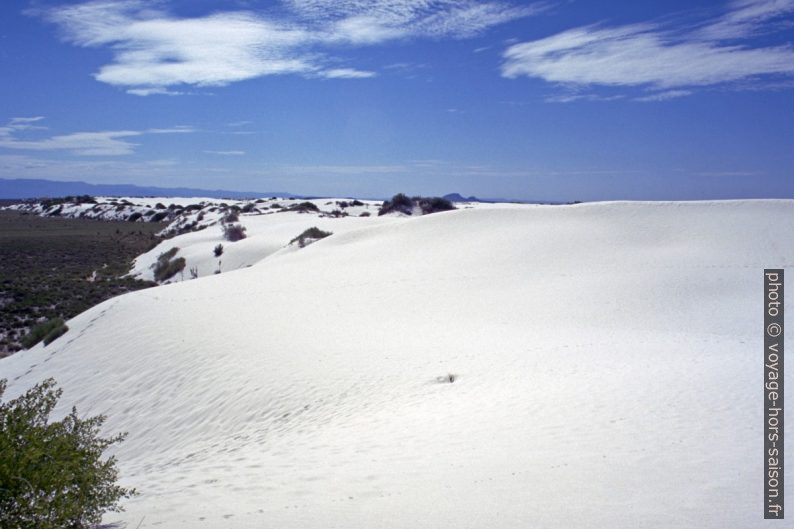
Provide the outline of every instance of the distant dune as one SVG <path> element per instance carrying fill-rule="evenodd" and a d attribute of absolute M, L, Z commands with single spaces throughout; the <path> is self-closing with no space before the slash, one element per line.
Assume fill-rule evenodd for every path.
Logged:
<path fill-rule="evenodd" d="M 505 528 L 588 529 L 778 527 L 761 521 L 761 296 L 763 268 L 785 268 L 794 265 L 794 233 L 779 227 L 794 225 L 794 200 L 672 203 L 599 203 L 568 206 L 488 205 L 418 217 L 396 217 L 354 229 L 333 229 L 353 219 L 329 219 L 323 228 L 336 233 L 307 247 L 272 253 L 249 268 L 128 294 L 104 303 L 69 321 L 69 332 L 55 342 L 0 360 L 0 373 L 9 379 L 9 399 L 50 375 L 65 389 L 58 414 L 76 404 L 82 414 L 108 414 L 107 432 L 128 431 L 130 436 L 116 450 L 123 483 L 141 491 L 122 514 L 109 514 L 104 521 L 144 527 L 411 528 Z M 267 221 L 295 222 L 296 214 L 274 214 Z"/>

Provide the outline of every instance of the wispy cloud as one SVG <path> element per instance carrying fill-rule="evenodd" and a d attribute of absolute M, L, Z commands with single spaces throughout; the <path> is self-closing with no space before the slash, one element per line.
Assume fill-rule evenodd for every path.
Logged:
<path fill-rule="evenodd" d="M 185 95 L 186 92 L 170 90 L 166 88 L 160 87 L 152 87 L 148 88 L 135 88 L 127 89 L 126 91 L 128 94 L 140 96 L 159 95 L 167 95 L 172 96 Z"/>
<path fill-rule="evenodd" d="M 204 153 L 217 155 L 224 156 L 241 156 L 246 154 L 245 151 L 237 150 L 205 150 Z"/>
<path fill-rule="evenodd" d="M 15 127 L 19 127 L 26 126 L 32 123 L 34 123 L 42 120 L 46 118 L 43 116 L 37 116 L 33 117 L 17 117 L 10 119 L 9 126 Z"/>
<path fill-rule="evenodd" d="M 620 94 L 610 95 L 602 95 L 589 93 L 585 94 L 579 93 L 565 93 L 561 94 L 558 94 L 546 97 L 544 102 L 553 103 L 567 103 L 577 101 L 612 101 L 625 98 L 626 97 Z"/>
<path fill-rule="evenodd" d="M 44 118 L 13 118 L 6 127 L 0 127 L 0 148 L 20 150 L 39 151 L 65 151 L 84 156 L 115 156 L 132 154 L 138 144 L 130 142 L 127 138 L 137 137 L 147 134 L 165 134 L 194 132 L 192 128 L 183 126 L 166 129 L 129 130 L 78 132 L 38 139 L 21 139 L 16 132 L 28 129 L 28 124 Z"/>
<path fill-rule="evenodd" d="M 326 70 L 321 74 L 323 77 L 331 79 L 337 78 L 342 79 L 348 79 L 369 78 L 378 75 L 374 72 L 370 71 L 358 70 L 351 68 L 335 68 Z"/>
<path fill-rule="evenodd" d="M 791 27 L 791 23 L 782 22 L 781 17 L 791 13 L 794 9 L 794 2 L 790 0 L 735 0 L 730 5 L 730 10 L 718 20 L 706 23 L 696 34 L 706 39 L 713 40 L 727 40 L 744 38 L 777 31 L 785 27 Z"/>
<path fill-rule="evenodd" d="M 33 117 L 13 117 L 5 127 L 0 127 L 0 135 L 4 131 L 7 133 L 12 131 L 31 130 L 43 130 L 48 128 L 40 125 L 36 125 L 34 124 L 46 118 L 42 116 L 37 116 Z"/>
<path fill-rule="evenodd" d="M 635 101 L 646 102 L 652 102 L 663 101 L 685 97 L 693 93 L 689 90 L 670 90 L 668 91 L 658 92 L 650 95 L 638 97 L 634 98 Z"/>
<path fill-rule="evenodd" d="M 469 38 L 498 24 L 535 14 L 544 8 L 541 4 L 518 6 L 501 1 L 445 0 L 285 0 L 281 10 L 257 11 L 217 11 L 206 16 L 180 17 L 143 0 L 98 0 L 89 2 L 28 11 L 57 25 L 67 41 L 82 47 L 106 47 L 113 51 L 113 60 L 93 75 L 99 81 L 125 88 L 128 93 L 141 96 L 161 94 L 180 95 L 185 92 L 172 87 L 186 86 L 222 86 L 233 82 L 269 75 L 296 74 L 317 78 L 362 78 L 375 76 L 374 72 L 353 68 L 337 68 L 326 66 L 332 61 L 329 55 L 344 46 L 374 45 L 397 39 L 426 38 Z"/>
<path fill-rule="evenodd" d="M 682 31 L 660 23 L 634 24 L 614 27 L 590 26 L 575 28 L 543 39 L 510 45 L 504 53 L 502 75 L 507 78 L 532 77 L 569 86 L 643 87 L 647 90 L 659 90 L 658 94 L 635 98 L 642 101 L 661 100 L 688 95 L 697 87 L 735 83 L 755 79 L 768 79 L 772 81 L 794 76 L 794 48 L 790 43 L 778 45 L 763 45 L 747 40 L 756 34 L 780 30 L 781 17 L 794 13 L 794 0 L 739 0 L 728 5 L 727 12 L 720 17 L 703 21 Z"/>

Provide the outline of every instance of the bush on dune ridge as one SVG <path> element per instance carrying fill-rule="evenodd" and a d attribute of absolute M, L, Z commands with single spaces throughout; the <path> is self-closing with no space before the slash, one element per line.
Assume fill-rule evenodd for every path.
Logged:
<path fill-rule="evenodd" d="M 223 224 L 223 232 L 225 239 L 231 242 L 235 242 L 246 238 L 246 228 L 239 224 Z"/>
<path fill-rule="evenodd" d="M 27 335 L 21 341 L 21 345 L 27 350 L 43 340 L 45 346 L 64 334 L 69 330 L 62 318 L 53 318 L 45 322 L 40 323 L 32 327 Z"/>
<path fill-rule="evenodd" d="M 173 247 L 169 250 L 159 255 L 156 262 L 152 267 L 154 272 L 154 279 L 159 282 L 169 279 L 178 273 L 184 270 L 186 265 L 186 261 L 183 256 L 176 259 L 172 259 L 180 249 L 177 247 Z"/>
<path fill-rule="evenodd" d="M 383 215 L 395 212 L 411 215 L 415 207 L 419 207 L 423 215 L 444 211 L 457 209 L 449 200 L 439 197 L 425 197 L 417 196 L 410 198 L 403 193 L 399 193 L 390 200 L 384 202 L 379 210 L 378 215 Z"/>
<path fill-rule="evenodd" d="M 332 233 L 321 230 L 316 227 L 311 227 L 303 232 L 299 235 L 291 240 L 290 244 L 297 242 L 300 248 L 302 248 L 315 241 L 332 235 Z"/>

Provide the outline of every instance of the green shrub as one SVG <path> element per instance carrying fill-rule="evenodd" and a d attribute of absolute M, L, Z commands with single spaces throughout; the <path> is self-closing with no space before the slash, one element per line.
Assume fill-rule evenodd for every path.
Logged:
<path fill-rule="evenodd" d="M 60 325 L 55 326 L 42 340 L 43 344 L 46 346 L 64 334 L 70 329 L 63 322 L 60 318 L 55 319 L 60 321 Z"/>
<path fill-rule="evenodd" d="M 392 212 L 401 212 L 410 216 L 413 208 L 413 202 L 409 197 L 402 193 L 398 193 L 392 197 L 392 199 L 384 202 L 379 211 L 378 215 L 383 215 Z"/>
<path fill-rule="evenodd" d="M 317 227 L 313 227 L 306 230 L 296 237 L 291 240 L 290 244 L 297 242 L 301 248 L 305 247 L 308 244 L 315 241 L 326 237 L 332 235 L 332 233 L 321 230 Z"/>
<path fill-rule="evenodd" d="M 156 281 L 161 282 L 171 278 L 178 273 L 184 270 L 186 263 L 185 259 L 182 257 L 175 259 L 173 259 L 179 249 L 178 247 L 174 247 L 169 250 L 159 255 L 156 263 L 152 266 L 154 273 L 154 277 Z"/>
<path fill-rule="evenodd" d="M 246 233 L 245 235 L 246 228 L 241 225 L 237 224 L 223 224 L 223 231 L 225 239 L 231 242 L 235 242 L 246 238 Z"/>
<path fill-rule="evenodd" d="M 448 200 L 440 197 L 433 197 L 429 198 L 423 197 L 414 197 L 414 199 L 420 207 L 424 215 L 442 211 L 453 210 L 457 208 Z"/>
<path fill-rule="evenodd" d="M 419 207 L 424 215 L 442 211 L 453 210 L 457 208 L 448 200 L 438 197 L 425 197 L 417 196 L 410 198 L 401 193 L 396 195 L 390 200 L 384 202 L 377 215 L 382 215 L 393 212 L 400 212 L 407 215 L 411 215 L 415 206 Z"/>
<path fill-rule="evenodd" d="M 47 379 L 16 399 L 0 403 L 0 520 L 0 527 L 19 529 L 86 529 L 100 523 L 103 513 L 109 511 L 120 512 L 119 500 L 136 494 L 135 489 L 127 489 L 116 485 L 118 474 L 115 457 L 101 460 L 103 452 L 110 446 L 124 439 L 124 434 L 102 439 L 98 434 L 106 418 L 102 415 L 85 419 L 79 417 L 76 409 L 60 421 L 50 421 L 49 416 L 61 395 L 53 379 Z M 4 392 L 7 382 L 0 379 L 0 399 Z"/>
<path fill-rule="evenodd" d="M 150 221 L 153 222 L 160 222 L 162 221 L 168 217 L 168 215 L 167 211 L 159 211 L 151 217 Z"/>
<path fill-rule="evenodd" d="M 166 261 L 171 259 L 178 253 L 179 249 L 178 247 L 172 247 L 172 248 L 165 252 L 161 253 L 158 257 L 158 261 L 161 260 L 166 260 Z"/>
<path fill-rule="evenodd" d="M 54 318 L 44 322 L 34 325 L 26 336 L 21 339 L 21 344 L 24 348 L 29 349 L 41 341 L 43 341 L 46 346 L 69 330 L 62 318 Z"/>
<path fill-rule="evenodd" d="M 218 245 L 214 247 L 213 253 L 215 257 L 220 257 L 223 253 L 223 245 L 219 243 Z"/>
<path fill-rule="evenodd" d="M 302 202 L 283 209 L 282 211 L 295 211 L 299 213 L 319 212 L 319 209 L 314 203 L 306 201 L 308 202 Z"/>

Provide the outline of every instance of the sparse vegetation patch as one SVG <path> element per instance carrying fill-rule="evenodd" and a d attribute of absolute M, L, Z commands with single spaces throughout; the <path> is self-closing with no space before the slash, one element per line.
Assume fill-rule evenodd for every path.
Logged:
<path fill-rule="evenodd" d="M 302 248 L 313 242 L 332 235 L 332 233 L 321 230 L 317 227 L 313 227 L 306 230 L 296 237 L 290 241 L 290 244 L 297 242 L 300 248 Z"/>
<path fill-rule="evenodd" d="M 417 196 L 410 198 L 404 194 L 399 193 L 390 200 L 384 202 L 377 215 L 382 215 L 395 212 L 411 215 L 416 207 L 420 208 L 422 214 L 430 214 L 442 211 L 453 210 L 457 208 L 448 200 L 440 197 L 425 197 Z"/>
<path fill-rule="evenodd" d="M 0 312 L 0 358 L 23 348 L 22 340 L 37 324 L 58 318 L 66 320 L 111 297 L 131 291 L 154 286 L 154 282 L 125 277 L 134 258 L 152 249 L 159 241 L 155 233 L 163 229 L 163 224 L 116 222 L 68 218 L 51 218 L 11 211 L 0 211 Z"/>
<path fill-rule="evenodd" d="M 53 318 L 45 322 L 40 323 L 33 326 L 27 335 L 22 338 L 21 345 L 27 350 L 43 340 L 45 346 L 64 334 L 68 329 L 63 319 L 59 317 Z"/>
<path fill-rule="evenodd" d="M 286 208 L 282 209 L 282 211 L 296 211 L 300 213 L 320 212 L 319 208 L 313 203 L 307 201 L 292 205 Z"/>
<path fill-rule="evenodd" d="M 184 257 L 173 259 L 180 248 L 174 247 L 166 252 L 160 254 L 155 264 L 153 265 L 154 277 L 156 281 L 161 282 L 169 279 L 178 273 L 183 271 L 186 265 Z"/>
<path fill-rule="evenodd" d="M 246 228 L 239 224 L 223 224 L 223 232 L 225 239 L 231 242 L 235 242 L 246 238 Z"/>

